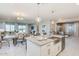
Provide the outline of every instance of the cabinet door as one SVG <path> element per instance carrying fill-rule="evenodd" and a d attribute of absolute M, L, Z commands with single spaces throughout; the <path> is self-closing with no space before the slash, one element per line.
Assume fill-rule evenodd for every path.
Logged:
<path fill-rule="evenodd" d="M 61 43 L 62 45 L 61 40 L 58 44 L 58 53 L 61 51 L 62 47 Z"/>
<path fill-rule="evenodd" d="M 28 40 L 27 43 L 27 55 L 32 56 L 40 56 L 40 46 L 39 46 Z"/>
<path fill-rule="evenodd" d="M 49 43 L 51 44 L 50 49 L 50 55 L 53 56 L 54 56 L 54 43 L 53 42 Z"/>
<path fill-rule="evenodd" d="M 58 46 L 59 45 L 55 44 L 53 49 L 54 49 L 53 55 L 57 55 L 58 47 Z"/>
<path fill-rule="evenodd" d="M 44 56 L 49 56 L 50 54 L 50 43 L 47 44 L 41 47 L 41 55 Z"/>
<path fill-rule="evenodd" d="M 58 42 L 58 43 L 54 45 L 53 49 L 54 49 L 53 55 L 57 55 L 61 50 L 61 42 Z"/>

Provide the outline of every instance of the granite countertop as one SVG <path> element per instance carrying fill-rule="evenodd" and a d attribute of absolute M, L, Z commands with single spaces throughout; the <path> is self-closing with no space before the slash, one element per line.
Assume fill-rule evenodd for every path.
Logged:
<path fill-rule="evenodd" d="M 34 36 L 32 37 L 26 37 L 26 39 L 40 46 L 42 46 L 48 43 L 53 42 L 58 39 L 55 38 L 51 39 L 42 37 L 40 36 Z"/>

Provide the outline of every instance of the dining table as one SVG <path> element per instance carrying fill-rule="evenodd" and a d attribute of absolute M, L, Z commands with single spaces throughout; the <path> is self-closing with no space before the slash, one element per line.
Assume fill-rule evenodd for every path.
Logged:
<path fill-rule="evenodd" d="M 13 44 L 16 45 L 17 44 L 16 40 L 17 41 L 16 37 L 17 39 L 16 35 L 6 35 L 2 38 L 7 41 L 10 46 L 10 40 L 13 40 Z"/>

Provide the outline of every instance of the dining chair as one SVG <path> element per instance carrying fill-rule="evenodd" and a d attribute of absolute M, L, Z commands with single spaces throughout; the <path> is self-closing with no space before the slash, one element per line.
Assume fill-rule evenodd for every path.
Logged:
<path fill-rule="evenodd" d="M 4 44 L 8 46 L 9 48 L 10 46 L 10 44 L 8 40 L 2 38 L 4 37 L 0 36 L 0 48 L 2 48 Z"/>
<path fill-rule="evenodd" d="M 21 33 L 19 33 L 17 39 L 17 43 L 21 42 L 19 43 L 23 44 L 24 39 L 24 35 Z"/>

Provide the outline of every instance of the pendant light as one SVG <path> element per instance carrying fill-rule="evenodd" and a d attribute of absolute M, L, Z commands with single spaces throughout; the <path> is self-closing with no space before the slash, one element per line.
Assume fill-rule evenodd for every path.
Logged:
<path fill-rule="evenodd" d="M 38 8 L 37 12 L 37 16 L 36 21 L 39 22 L 40 22 L 40 17 L 39 13 L 40 3 L 37 3 L 37 8 L 38 6 L 37 10 Z"/>
<path fill-rule="evenodd" d="M 37 29 L 37 33 L 39 33 L 39 24 L 40 20 L 39 11 L 39 7 L 40 3 L 37 3 L 37 8 L 38 6 L 37 10 L 38 9 L 37 13 L 36 24 Z"/>

